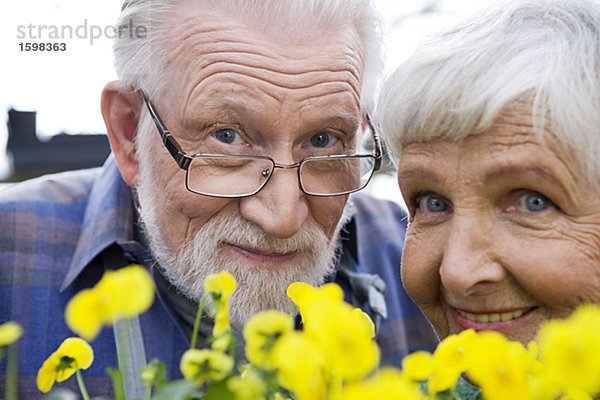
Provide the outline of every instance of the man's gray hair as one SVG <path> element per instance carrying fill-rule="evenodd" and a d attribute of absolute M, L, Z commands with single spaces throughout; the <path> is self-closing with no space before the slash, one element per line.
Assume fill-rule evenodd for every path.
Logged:
<path fill-rule="evenodd" d="M 380 96 L 377 113 L 386 140 L 395 156 L 399 155 L 403 144 L 414 142 L 424 142 L 440 137 L 459 141 L 472 134 L 478 134 L 489 128 L 502 110 L 512 101 L 523 98 L 532 103 L 533 120 L 535 131 L 541 134 L 545 117 L 561 145 L 573 150 L 592 180 L 600 179 L 600 0 L 510 0 L 425 40 L 416 50 L 387 80 Z"/>
<path fill-rule="evenodd" d="M 378 86 L 380 74 L 383 69 L 382 40 L 382 26 L 380 17 L 371 0 L 127 0 L 124 5 L 118 24 L 122 29 L 117 36 L 114 46 L 115 67 L 120 80 L 126 85 L 135 89 L 143 87 L 152 99 L 162 93 L 167 83 L 162 79 L 166 74 L 168 49 L 165 43 L 167 31 L 172 28 L 171 19 L 179 7 L 186 2 L 197 2 L 199 7 L 210 7 L 223 12 L 225 15 L 248 21 L 249 27 L 253 24 L 272 31 L 274 35 L 285 35 L 305 37 L 314 34 L 322 34 L 323 29 L 354 27 L 361 40 L 364 62 L 361 102 L 363 107 L 371 108 Z"/>

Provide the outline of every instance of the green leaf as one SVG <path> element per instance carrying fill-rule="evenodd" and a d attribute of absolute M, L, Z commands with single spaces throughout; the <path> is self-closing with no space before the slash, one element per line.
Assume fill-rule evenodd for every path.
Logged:
<path fill-rule="evenodd" d="M 108 367 L 106 371 L 112 381 L 115 395 L 115 400 L 125 400 L 125 398 L 122 374 L 120 370 Z"/>
<path fill-rule="evenodd" d="M 252 365 L 251 367 L 258 373 L 266 387 L 267 393 L 272 394 L 282 391 L 282 388 L 279 384 L 277 377 L 277 371 L 269 371 L 258 368 Z"/>
<path fill-rule="evenodd" d="M 154 376 L 152 383 L 156 388 L 158 390 L 167 383 L 166 368 L 164 363 L 154 357 L 149 363 L 140 370 L 140 375 L 145 371 L 151 372 Z"/>
<path fill-rule="evenodd" d="M 207 400 L 235 400 L 234 393 L 229 390 L 227 386 L 227 379 L 221 381 L 215 382 L 211 382 L 206 389 L 206 393 L 205 398 Z"/>
<path fill-rule="evenodd" d="M 151 398 L 154 400 L 184 400 L 192 396 L 196 396 L 195 390 L 195 386 L 190 382 L 183 380 L 173 381 L 167 384 L 163 385 L 161 389 L 157 391 L 154 397 Z"/>
<path fill-rule="evenodd" d="M 167 377 L 165 364 L 157 360 L 157 375 L 155 381 L 156 389 L 158 390 L 167 384 Z"/>

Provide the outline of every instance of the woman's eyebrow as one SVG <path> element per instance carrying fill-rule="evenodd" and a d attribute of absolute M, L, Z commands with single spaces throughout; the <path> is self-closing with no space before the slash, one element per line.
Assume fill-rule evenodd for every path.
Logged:
<path fill-rule="evenodd" d="M 398 180 L 409 180 L 425 178 L 438 181 L 443 181 L 444 179 L 442 175 L 434 168 L 428 168 L 427 166 L 419 165 L 412 165 L 405 168 L 399 169 L 398 174 Z"/>
<path fill-rule="evenodd" d="M 484 177 L 486 182 L 505 175 L 534 175 L 544 180 L 560 186 L 564 188 L 564 184 L 551 169 L 543 165 L 530 163 L 520 163 L 518 164 L 506 164 L 492 167 L 485 173 Z"/>

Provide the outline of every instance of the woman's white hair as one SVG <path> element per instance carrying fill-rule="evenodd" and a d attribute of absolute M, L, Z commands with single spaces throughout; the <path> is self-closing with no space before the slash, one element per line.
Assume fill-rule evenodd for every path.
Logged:
<path fill-rule="evenodd" d="M 222 11 L 224 15 L 235 17 L 273 33 L 275 35 L 299 35 L 303 38 L 315 34 L 322 34 L 324 29 L 328 30 L 353 26 L 356 30 L 361 40 L 364 62 L 363 84 L 361 98 L 363 108 L 372 108 L 383 65 L 382 46 L 382 27 L 380 17 L 370 0 L 127 0 L 124 5 L 118 23 L 119 28 L 114 47 L 115 67 L 120 80 L 126 85 L 134 89 L 144 88 L 152 99 L 161 94 L 168 83 L 164 79 L 168 65 L 167 53 L 168 49 L 167 39 L 169 30 L 173 28 L 172 18 L 184 2 L 197 2 L 199 7 L 210 7 Z"/>
<path fill-rule="evenodd" d="M 536 131 L 541 134 L 546 123 L 562 145 L 575 152 L 589 178 L 597 182 L 600 177 L 600 0 L 510 0 L 424 41 L 416 50 L 384 83 L 376 114 L 388 145 L 397 158 L 404 144 L 415 142 L 425 142 L 439 137 L 459 141 L 470 135 L 481 133 L 491 126 L 500 112 L 514 100 L 525 99 L 532 105 L 533 125 Z"/>

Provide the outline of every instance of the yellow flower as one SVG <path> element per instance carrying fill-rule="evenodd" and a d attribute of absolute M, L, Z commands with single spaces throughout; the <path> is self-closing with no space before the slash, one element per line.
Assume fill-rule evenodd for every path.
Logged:
<path fill-rule="evenodd" d="M 564 390 L 574 391 L 580 389 L 591 395 L 600 392 L 600 335 L 600 308 L 595 305 L 585 305 L 578 308 L 567 320 L 555 320 L 546 322 L 541 328 L 539 335 L 539 349 L 541 360 L 546 367 L 549 380 L 555 382 Z"/>
<path fill-rule="evenodd" d="M 429 398 L 422 391 L 416 383 L 406 380 L 401 372 L 393 368 L 388 367 L 384 367 L 374 376 L 366 380 L 347 385 L 343 390 L 342 400 L 390 399 L 401 399 L 424 400 Z"/>
<path fill-rule="evenodd" d="M 561 396 L 561 391 L 554 382 L 549 381 L 545 375 L 541 374 L 532 376 L 532 380 L 530 384 L 531 389 L 531 393 L 533 393 L 532 399 L 537 400 L 553 400 L 557 399 L 566 400 Z"/>
<path fill-rule="evenodd" d="M 254 368 L 246 368 L 240 376 L 234 376 L 227 381 L 227 388 L 233 393 L 236 400 L 264 400 L 265 398 L 266 387 L 259 373 Z"/>
<path fill-rule="evenodd" d="M 154 299 L 154 287 L 151 277 L 145 269 L 138 265 L 131 265 L 115 271 L 107 271 L 94 288 L 81 290 L 69 302 L 65 310 L 65 320 L 70 329 L 89 341 L 94 340 L 103 326 L 113 324 L 118 318 L 129 318 L 144 312 L 150 307 Z"/>
<path fill-rule="evenodd" d="M 99 333 L 105 322 L 103 310 L 103 303 L 99 291 L 92 289 L 84 289 L 77 293 L 68 303 L 65 310 L 65 321 L 69 328 L 84 338 L 90 341 L 94 340 Z"/>
<path fill-rule="evenodd" d="M 294 283 L 288 287 L 288 295 L 298 306 L 302 315 L 306 335 L 320 350 L 326 357 L 328 369 L 332 370 L 346 380 L 354 380 L 363 376 L 375 368 L 379 361 L 380 354 L 377 345 L 373 339 L 374 335 L 374 325 L 368 316 L 359 309 L 355 309 L 343 301 L 343 291 L 337 284 L 327 284 L 315 289 L 304 283 Z"/>
<path fill-rule="evenodd" d="M 211 348 L 218 351 L 222 352 L 226 352 L 229 350 L 236 339 L 234 334 L 232 330 L 227 330 L 217 335 L 212 337 L 211 342 Z"/>
<path fill-rule="evenodd" d="M 345 303 L 323 302 L 320 307 L 316 307 L 311 311 L 310 318 L 311 324 L 305 326 L 306 335 L 315 343 L 317 343 L 321 350 L 327 358 L 328 366 L 345 380 L 350 381 L 359 379 L 374 369 L 378 364 L 380 355 L 378 346 L 373 339 L 373 325 L 370 319 L 361 310 L 355 309 Z"/>
<path fill-rule="evenodd" d="M 149 363 L 140 369 L 140 378 L 142 382 L 149 386 L 155 383 L 155 381 L 165 374 L 165 369 L 164 365 L 157 359 L 152 359 Z"/>
<path fill-rule="evenodd" d="M 205 290 L 210 293 L 217 297 L 217 299 L 228 299 L 236 287 L 236 282 L 232 275 L 229 272 L 223 271 L 216 274 L 212 274 L 207 277 L 205 281 Z"/>
<path fill-rule="evenodd" d="M 287 290 L 287 294 L 290 299 L 297 305 L 304 322 L 304 315 L 306 314 L 306 310 L 307 306 L 313 302 L 315 298 L 316 294 L 316 289 L 304 282 L 294 282 L 288 286 Z"/>
<path fill-rule="evenodd" d="M 147 385 L 152 385 L 154 381 L 156 378 L 156 370 L 152 369 L 150 369 L 143 367 L 140 371 L 140 377 L 141 381 L 145 383 Z"/>
<path fill-rule="evenodd" d="M 294 324 L 293 319 L 288 315 L 282 312 L 273 310 L 268 310 L 256 314 L 248 321 L 243 330 L 243 336 L 246 342 L 245 351 L 247 357 L 249 361 L 258 367 L 267 370 L 272 370 L 274 367 L 270 359 L 271 351 L 274 345 L 279 338 L 286 333 L 293 330 Z"/>
<path fill-rule="evenodd" d="M 580 390 L 576 388 L 573 388 L 568 390 L 559 398 L 562 400 L 594 400 L 591 395 L 582 390 Z"/>
<path fill-rule="evenodd" d="M 470 329 L 462 332 L 456 335 L 451 335 L 447 337 L 437 346 L 433 356 L 433 370 L 431 379 L 427 382 L 431 393 L 439 393 L 454 387 L 460 375 L 465 369 L 465 355 L 471 342 L 477 338 L 474 330 Z"/>
<path fill-rule="evenodd" d="M 537 342 L 535 341 L 530 341 L 527 346 L 527 349 L 531 356 L 535 359 L 539 359 L 540 356 L 539 351 L 539 347 Z"/>
<path fill-rule="evenodd" d="M 86 369 L 92 364 L 94 356 L 91 346 L 81 338 L 72 337 L 64 340 L 57 350 L 44 362 L 37 375 L 37 386 L 39 390 L 45 393 L 51 389 L 55 381 L 61 382 L 69 378 L 78 369 Z"/>
<path fill-rule="evenodd" d="M 326 284 L 316 289 L 304 282 L 294 282 L 288 286 L 287 293 L 288 297 L 298 306 L 304 325 L 311 323 L 306 319 L 310 319 L 310 309 L 318 306 L 323 301 L 338 303 L 343 302 L 343 291 L 338 285 L 331 283 Z"/>
<path fill-rule="evenodd" d="M 210 294 L 212 299 L 212 305 L 211 307 L 214 313 L 216 309 L 213 331 L 213 336 L 218 336 L 229 330 L 230 326 L 228 312 L 228 305 L 229 297 L 236 287 L 236 282 L 232 275 L 229 272 L 223 271 L 216 274 L 212 274 L 207 277 L 205 281 L 205 291 Z"/>
<path fill-rule="evenodd" d="M 535 361 L 521 343 L 510 341 L 500 333 L 493 331 L 480 332 L 476 341 L 472 344 L 466 357 L 467 373 L 481 389 L 484 398 L 491 400 L 511 399 L 516 400 L 528 400 L 532 398 L 531 387 L 531 378 L 534 368 Z"/>
<path fill-rule="evenodd" d="M 417 351 L 405 357 L 402 361 L 402 370 L 403 376 L 409 380 L 418 382 L 419 381 L 423 381 L 429 378 L 433 372 L 433 357 L 431 353 L 424 351 Z"/>
<path fill-rule="evenodd" d="M 234 365 L 234 360 L 229 356 L 219 351 L 207 349 L 190 349 L 185 352 L 182 357 L 180 363 L 180 369 L 185 378 L 190 381 L 194 382 L 195 385 L 200 386 L 207 380 L 218 381 L 223 379 L 230 374 Z"/>
<path fill-rule="evenodd" d="M 325 374 L 325 360 L 322 353 L 302 332 L 292 331 L 284 335 L 276 343 L 272 351 L 271 359 L 273 364 L 277 369 L 277 375 L 279 383 L 285 388 L 293 392 L 296 400 L 325 400 L 327 395 L 326 379 Z"/>
<path fill-rule="evenodd" d="M 104 318 L 108 323 L 112 323 L 116 320 L 122 318 L 129 318 L 147 311 L 151 305 L 154 299 L 154 287 L 152 279 L 146 270 L 142 267 L 138 265 L 133 264 L 126 267 L 113 271 L 106 271 L 102 278 L 97 284 L 95 288 L 100 294 L 104 308 Z"/>
<path fill-rule="evenodd" d="M 216 314 L 214 320 L 213 332 L 213 336 L 220 336 L 231 328 L 229 321 L 228 310 L 228 304 L 226 300 L 225 303 L 220 303 Z"/>
<path fill-rule="evenodd" d="M 0 325 L 0 348 L 11 344 L 17 341 L 21 336 L 23 332 L 19 324 L 13 321 L 9 321 Z"/>

